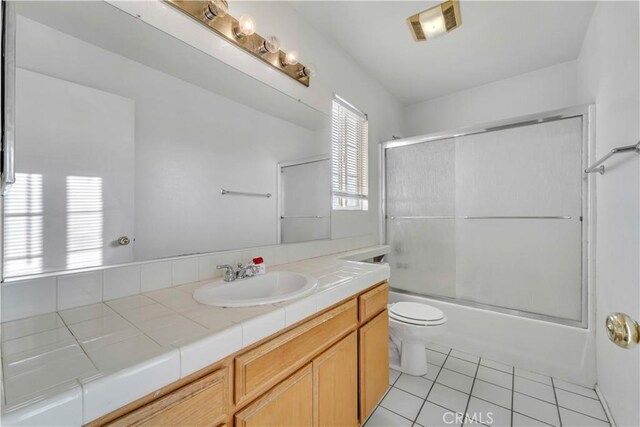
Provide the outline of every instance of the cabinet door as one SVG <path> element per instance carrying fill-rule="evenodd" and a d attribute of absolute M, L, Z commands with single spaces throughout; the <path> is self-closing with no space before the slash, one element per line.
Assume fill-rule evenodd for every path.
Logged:
<path fill-rule="evenodd" d="M 387 310 L 385 310 L 359 329 L 359 375 L 360 397 L 360 422 L 363 423 L 373 410 L 380 399 L 388 388 L 389 363 L 388 342 L 389 338 L 388 329 L 388 315 Z"/>
<path fill-rule="evenodd" d="M 289 426 L 293 427 L 312 426 L 313 422 L 313 407 L 312 364 L 308 365 L 272 389 L 263 396 L 235 415 L 235 423 L 236 427 L 269 426 Z"/>
<path fill-rule="evenodd" d="M 357 334 L 353 332 L 323 353 L 313 361 L 314 395 L 314 426 L 358 426 L 358 419 L 357 348 Z"/>
<path fill-rule="evenodd" d="M 225 367 L 191 383 L 148 404 L 114 421 L 108 425 L 112 427 L 123 426 L 143 426 L 147 427 L 162 426 L 217 426 L 226 420 L 230 398 L 229 368 Z"/>

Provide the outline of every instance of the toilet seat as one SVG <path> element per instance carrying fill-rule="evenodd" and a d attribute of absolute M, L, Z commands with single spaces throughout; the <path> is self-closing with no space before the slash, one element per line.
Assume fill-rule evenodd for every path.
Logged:
<path fill-rule="evenodd" d="M 434 307 L 424 304 L 409 302 L 398 302 L 389 306 L 389 317 L 394 320 L 408 325 L 419 326 L 435 326 L 440 325 L 446 322 L 446 317 L 442 311 Z"/>

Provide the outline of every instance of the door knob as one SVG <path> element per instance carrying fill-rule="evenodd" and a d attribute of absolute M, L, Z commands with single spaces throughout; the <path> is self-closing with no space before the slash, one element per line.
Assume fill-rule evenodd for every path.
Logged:
<path fill-rule="evenodd" d="M 127 236 L 121 236 L 121 237 L 117 239 L 117 243 L 122 246 L 125 246 L 130 244 L 130 238 Z"/>
<path fill-rule="evenodd" d="M 622 348 L 629 349 L 637 346 L 640 342 L 640 325 L 628 315 L 624 313 L 613 313 L 608 316 L 606 320 L 606 327 L 608 336 L 611 341 Z"/>

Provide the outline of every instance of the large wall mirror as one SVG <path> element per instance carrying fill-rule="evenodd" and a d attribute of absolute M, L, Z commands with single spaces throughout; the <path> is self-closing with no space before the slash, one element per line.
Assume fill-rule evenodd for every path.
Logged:
<path fill-rule="evenodd" d="M 286 191 L 306 193 L 293 180 L 281 181 L 282 167 L 326 156 L 329 150 L 329 117 L 104 2 L 9 2 L 6 17 L 15 30 L 15 65 L 7 73 L 15 72 L 15 94 L 5 98 L 6 106 L 14 111 L 16 180 L 4 197 L 4 278 L 272 244 L 330 237 L 330 179 L 319 162 L 313 167 L 287 169 L 287 174 L 299 173 L 298 182 L 313 181 L 306 196 L 317 194 L 317 209 L 307 212 L 286 204 L 288 215 L 282 212 Z M 286 216 L 324 217 L 299 219 L 289 230 L 284 223 Z M 221 189 L 257 195 L 221 193 Z M 318 179 L 305 177 L 305 173 L 325 178 Z"/>

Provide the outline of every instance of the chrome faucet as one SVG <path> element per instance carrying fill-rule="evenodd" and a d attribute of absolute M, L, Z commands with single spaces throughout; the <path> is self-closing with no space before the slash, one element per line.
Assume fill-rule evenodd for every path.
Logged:
<path fill-rule="evenodd" d="M 225 269 L 224 276 L 224 282 L 230 282 L 234 281 L 237 279 L 243 279 L 247 278 L 252 277 L 257 273 L 257 267 L 253 264 L 248 264 L 244 265 L 241 263 L 237 263 L 237 270 L 232 266 L 228 264 L 220 265 L 217 266 L 217 269 Z"/>

